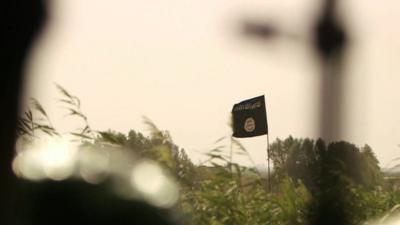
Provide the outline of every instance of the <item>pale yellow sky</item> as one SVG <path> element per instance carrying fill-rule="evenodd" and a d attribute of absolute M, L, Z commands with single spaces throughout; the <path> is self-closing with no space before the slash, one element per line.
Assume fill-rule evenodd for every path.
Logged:
<path fill-rule="evenodd" d="M 142 119 L 143 114 L 153 120 L 160 128 L 169 130 L 178 145 L 185 148 L 195 162 L 205 159 L 203 153 L 212 147 L 214 139 L 231 134 L 228 122 L 232 105 L 247 98 L 265 94 L 271 139 L 292 135 L 296 137 L 318 137 L 317 123 L 318 109 L 318 73 L 309 41 L 310 20 L 314 17 L 317 0 L 200 0 L 148 0 L 144 1 L 122 0 L 51 0 L 51 22 L 33 52 L 29 67 L 29 86 L 26 95 L 38 98 L 48 110 L 57 128 L 67 130 L 76 128 L 76 122 L 64 119 L 62 110 L 56 102 L 57 94 L 53 82 L 57 82 L 81 98 L 84 111 L 95 129 L 112 129 L 125 132 L 131 129 L 145 131 Z M 385 1 L 385 4 L 370 0 L 347 0 L 343 8 L 351 28 L 354 44 L 350 52 L 351 60 L 347 68 L 346 131 L 342 137 L 360 146 L 367 143 L 373 147 L 383 165 L 400 155 L 400 116 L 400 96 L 397 92 L 399 84 L 400 30 L 396 23 L 400 18 L 400 4 L 395 0 Z M 274 21 L 283 31 L 293 33 L 300 37 L 297 41 L 282 37 L 270 42 L 259 42 L 239 36 L 238 23 L 249 17 Z M 265 136 L 243 140 L 256 163 L 265 163 Z M 248 163 L 243 159 L 235 158 L 242 163 Z"/>

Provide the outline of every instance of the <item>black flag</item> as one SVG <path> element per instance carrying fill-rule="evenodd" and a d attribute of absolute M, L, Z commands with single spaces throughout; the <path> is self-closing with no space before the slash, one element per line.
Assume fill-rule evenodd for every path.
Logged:
<path fill-rule="evenodd" d="M 233 135 L 233 137 L 243 138 L 244 137 L 251 137 L 268 134 L 268 128 L 266 112 L 264 95 L 257 97 L 243 101 L 234 105 L 232 111 Z"/>

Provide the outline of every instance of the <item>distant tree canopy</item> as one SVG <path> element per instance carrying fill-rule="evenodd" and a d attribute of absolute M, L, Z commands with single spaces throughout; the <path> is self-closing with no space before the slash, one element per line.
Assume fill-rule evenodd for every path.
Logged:
<path fill-rule="evenodd" d="M 283 140 L 277 139 L 271 146 L 271 157 L 273 162 L 275 173 L 274 172 L 275 179 L 279 179 L 283 176 L 288 176 L 296 180 L 300 180 L 311 190 L 315 190 L 319 187 L 328 188 L 345 181 L 350 184 L 361 185 L 366 187 L 373 188 L 382 181 L 382 177 L 378 161 L 371 148 L 367 145 L 360 148 L 350 143 L 343 141 L 331 143 L 327 145 L 321 138 L 316 141 L 309 139 L 296 139 L 291 136 Z"/>
<path fill-rule="evenodd" d="M 283 140 L 277 139 L 271 146 L 271 155 L 274 165 L 274 183 L 280 183 L 285 177 L 289 177 L 298 182 L 304 184 L 313 196 L 314 201 L 313 205 L 316 207 L 310 215 L 312 220 L 323 221 L 325 225 L 334 224 L 353 224 L 357 221 L 363 221 L 368 218 L 381 212 L 378 210 L 369 210 L 369 205 L 381 205 L 375 209 L 384 208 L 384 206 L 377 196 L 372 197 L 372 193 L 383 184 L 383 179 L 377 158 L 370 147 L 366 145 L 360 148 L 350 143 L 344 141 L 334 142 L 327 144 L 320 138 L 316 141 L 309 139 L 296 139 L 291 136 Z"/>

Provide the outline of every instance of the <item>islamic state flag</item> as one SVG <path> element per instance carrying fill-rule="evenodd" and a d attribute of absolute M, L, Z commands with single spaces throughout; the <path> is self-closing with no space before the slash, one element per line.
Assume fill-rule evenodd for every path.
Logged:
<path fill-rule="evenodd" d="M 232 117 L 233 133 L 233 137 L 241 138 L 258 136 L 268 134 L 268 128 L 265 101 L 264 95 L 261 96 L 245 100 L 234 105 L 232 109 Z"/>

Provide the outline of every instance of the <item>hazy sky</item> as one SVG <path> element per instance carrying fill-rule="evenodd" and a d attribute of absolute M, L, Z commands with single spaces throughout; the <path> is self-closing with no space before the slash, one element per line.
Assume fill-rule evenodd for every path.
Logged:
<path fill-rule="evenodd" d="M 316 7 L 317 0 L 200 0 L 147 0 L 143 1 L 123 0 L 51 0 L 50 23 L 35 47 L 28 69 L 29 81 L 27 96 L 38 98 L 48 110 L 56 127 L 61 130 L 72 130 L 79 124 L 64 117 L 65 112 L 56 101 L 58 95 L 52 82 L 57 82 L 81 99 L 84 111 L 93 127 L 99 130 L 110 129 L 126 132 L 131 129 L 147 132 L 142 120 L 143 115 L 147 116 L 161 129 L 168 129 L 179 146 L 184 147 L 195 162 L 205 159 L 203 153 L 212 147 L 215 139 L 232 134 L 228 125 L 232 104 L 245 99 L 265 94 L 270 132 L 270 140 L 289 136 L 318 138 L 317 124 L 319 75 L 309 38 Z M 400 27 L 396 24 L 400 19 L 400 3 L 395 0 L 388 0 L 384 3 L 370 0 L 346 0 L 342 6 L 353 40 L 346 69 L 346 131 L 342 137 L 358 145 L 370 144 L 377 154 L 382 166 L 400 155 L 400 95 L 398 91 L 400 82 Z M 244 37 L 239 31 L 239 23 L 248 18 L 271 21 L 284 32 L 296 35 L 298 39 L 291 39 L 284 36 L 269 42 L 262 42 Z M 266 136 L 242 140 L 249 150 L 256 163 L 265 163 Z M 239 162 L 248 164 L 245 160 L 236 158 Z"/>

